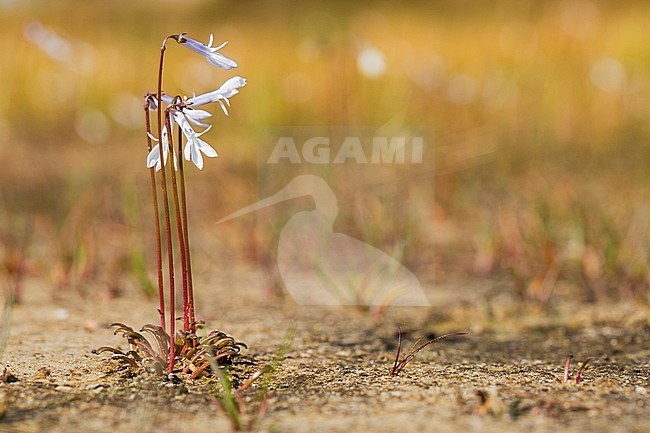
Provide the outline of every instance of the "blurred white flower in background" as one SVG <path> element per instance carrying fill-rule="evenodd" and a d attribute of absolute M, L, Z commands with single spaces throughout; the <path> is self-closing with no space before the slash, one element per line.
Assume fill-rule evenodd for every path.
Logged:
<path fill-rule="evenodd" d="M 605 92 L 612 93 L 621 92 L 626 84 L 627 80 L 627 74 L 621 62 L 614 58 L 610 57 L 601 57 L 592 64 L 589 75 L 592 82 L 596 87 Z"/>
<path fill-rule="evenodd" d="M 466 74 L 459 74 L 451 77 L 446 86 L 445 93 L 448 100 L 453 103 L 459 105 L 463 105 L 471 103 L 475 99 L 477 92 L 477 84 L 473 78 Z"/>
<path fill-rule="evenodd" d="M 63 64 L 75 73 L 84 74 L 89 74 L 93 72 L 95 64 L 96 52 L 95 48 L 89 43 L 77 40 L 66 39 L 50 28 L 43 25 L 37 21 L 33 21 L 26 23 L 23 27 L 23 35 L 27 41 L 36 46 L 50 58 Z"/>
<path fill-rule="evenodd" d="M 23 34 L 27 41 L 31 42 L 42 50 L 47 55 L 51 58 L 58 61 L 67 61 L 72 51 L 71 45 L 68 41 L 57 34 L 52 30 L 44 26 L 39 21 L 33 21 L 23 25 Z"/>
<path fill-rule="evenodd" d="M 86 107 L 77 114 L 74 123 L 74 128 L 78 135 L 85 141 L 91 144 L 101 144 L 107 141 L 110 136 L 110 123 L 108 118 L 100 111 L 94 108 Z"/>
<path fill-rule="evenodd" d="M 359 52 L 357 56 L 357 64 L 359 69 L 362 74 L 369 78 L 376 78 L 384 74 L 386 67 L 386 63 L 384 55 L 381 51 L 376 48 L 366 44 Z"/>

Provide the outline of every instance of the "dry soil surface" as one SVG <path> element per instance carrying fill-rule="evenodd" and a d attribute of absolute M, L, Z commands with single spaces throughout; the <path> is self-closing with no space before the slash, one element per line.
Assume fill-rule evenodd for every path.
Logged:
<path fill-rule="evenodd" d="M 252 425 L 252 430 L 287 432 L 418 432 L 422 431 L 637 432 L 650 432 L 650 323 L 647 306 L 628 304 L 586 305 L 573 303 L 559 291 L 550 306 L 543 307 L 513 302 L 497 281 L 438 282 L 427 288 L 432 308 L 389 310 L 379 313 L 344 307 L 302 307 L 285 298 L 271 297 L 258 290 L 255 276 L 235 278 L 206 282 L 198 298 L 199 309 L 209 326 L 226 331 L 250 346 L 233 363 L 232 370 L 235 386 L 273 360 L 290 328 L 294 334 L 290 348 L 277 369 L 243 393 L 246 404 L 245 424 L 254 419 L 259 407 L 258 389 L 265 383 L 268 387 L 265 413 Z M 0 431 L 23 432 L 186 432 L 229 431 L 231 423 L 217 401 L 221 391 L 217 382 L 208 380 L 172 382 L 91 353 L 94 348 L 108 344 L 126 348 L 126 342 L 106 328 L 111 322 L 120 321 L 136 327 L 156 321 L 156 301 L 128 291 L 113 301 L 86 294 L 70 293 L 54 304 L 48 292 L 34 283 L 26 289 L 24 301 L 13 309 L 11 335 L 1 361 L 14 375 L 0 386 Z M 406 349 L 418 337 L 426 338 L 452 331 L 469 331 L 471 335 L 440 340 L 422 351 L 397 377 L 388 375 L 397 344 L 396 322 L 402 324 Z M 594 356 L 580 383 L 561 383 L 565 354 L 573 353 L 577 362 Z"/>

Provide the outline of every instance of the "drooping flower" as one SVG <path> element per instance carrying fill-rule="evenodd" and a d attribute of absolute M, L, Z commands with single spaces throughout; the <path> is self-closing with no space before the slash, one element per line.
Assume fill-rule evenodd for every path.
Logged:
<path fill-rule="evenodd" d="M 196 107 L 214 102 L 218 102 L 226 115 L 228 115 L 228 111 L 226 106 L 230 107 L 229 98 L 239 93 L 238 89 L 246 85 L 246 79 L 240 76 L 236 76 L 229 79 L 220 86 L 217 90 L 207 93 L 189 98 L 186 101 L 187 105 L 191 107 Z"/>
<path fill-rule="evenodd" d="M 148 132 L 149 138 L 158 143 L 152 149 L 149 153 L 147 157 L 147 168 L 156 167 L 156 171 L 160 170 L 162 166 L 161 161 L 160 150 L 161 144 L 159 140 Z M 167 160 L 169 151 L 169 144 L 167 128 L 163 126 L 162 133 L 162 150 L 163 158 L 166 164 Z"/>
<path fill-rule="evenodd" d="M 239 88 L 246 86 L 246 79 L 236 75 L 223 83 L 217 90 L 207 93 L 190 97 L 177 97 L 173 98 L 165 94 L 161 94 L 161 102 L 167 104 L 166 112 L 170 113 L 172 123 L 176 123 L 187 140 L 183 153 L 185 159 L 193 162 L 201 171 L 203 167 L 203 156 L 212 157 L 217 157 L 219 153 L 200 137 L 212 127 L 204 121 L 212 116 L 212 114 L 198 107 L 217 101 L 227 116 L 230 105 L 229 98 L 239 93 Z M 187 36 L 184 32 L 170 37 L 180 44 L 205 57 L 212 64 L 227 69 L 235 68 L 238 64 L 217 52 L 227 43 L 212 48 L 213 38 L 212 34 L 207 45 Z M 147 166 L 161 170 L 161 146 L 163 160 L 166 161 L 169 150 L 168 133 L 166 127 L 162 134 L 162 143 L 157 144 L 151 151 L 147 158 Z M 159 110 L 157 95 L 149 94 L 145 97 L 150 110 Z M 206 129 L 197 133 L 191 125 L 196 125 Z M 174 155 L 174 167 L 176 168 L 176 160 Z"/>
<path fill-rule="evenodd" d="M 175 123 L 177 123 L 181 129 L 187 140 L 184 150 L 184 155 L 185 159 L 194 163 L 199 170 L 202 170 L 203 166 L 203 154 L 208 157 L 218 157 L 218 153 L 207 142 L 203 141 L 200 137 L 212 128 L 209 126 L 204 130 L 202 132 L 198 133 L 192 128 L 184 112 L 179 110 L 175 110 L 173 115 Z"/>
<path fill-rule="evenodd" d="M 147 93 L 145 96 L 145 101 L 147 102 L 148 106 L 151 111 L 156 111 L 158 107 L 158 102 L 156 93 Z M 165 93 L 161 93 L 161 99 L 163 103 L 170 104 L 173 102 L 173 98 Z"/>
<path fill-rule="evenodd" d="M 155 165 L 157 172 L 162 168 L 160 157 L 160 143 L 157 143 L 152 149 L 147 156 L 147 168 L 151 168 Z M 168 157 L 170 145 L 169 144 L 168 132 L 166 127 L 163 127 L 162 132 L 162 141 L 163 157 L 166 165 Z M 178 162 L 175 154 L 172 154 L 172 158 L 174 166 L 174 170 L 178 170 Z M 159 142 L 159 140 L 149 133 L 146 134 L 155 142 Z"/>
<path fill-rule="evenodd" d="M 209 157 L 218 157 L 217 152 L 207 143 L 199 138 L 212 127 L 202 121 L 212 116 L 211 113 L 204 110 L 190 108 L 184 105 L 173 105 L 169 107 L 171 124 L 177 123 L 188 141 L 184 150 L 185 159 L 190 160 L 201 170 L 203 167 L 203 158 L 202 153 Z M 155 167 L 158 172 L 162 167 L 160 154 L 162 149 L 163 158 L 166 164 L 170 147 L 169 142 L 169 135 L 167 127 L 163 127 L 162 132 L 162 146 L 158 139 L 151 134 L 147 133 L 150 139 L 158 143 L 152 148 L 147 157 L 147 168 Z M 206 128 L 202 131 L 198 133 L 193 129 L 190 123 Z M 174 169 L 178 170 L 176 155 L 177 154 L 173 154 Z M 169 100 L 170 104 L 174 104 L 171 98 Z M 147 101 L 151 101 L 150 97 Z"/>
<path fill-rule="evenodd" d="M 237 63 L 219 53 L 218 50 L 224 47 L 227 43 L 227 41 L 216 47 L 212 47 L 213 39 L 213 35 L 211 34 L 208 44 L 206 45 L 199 41 L 189 37 L 184 32 L 174 38 L 178 43 L 205 57 L 212 65 L 226 69 L 232 69 L 237 67 Z"/>

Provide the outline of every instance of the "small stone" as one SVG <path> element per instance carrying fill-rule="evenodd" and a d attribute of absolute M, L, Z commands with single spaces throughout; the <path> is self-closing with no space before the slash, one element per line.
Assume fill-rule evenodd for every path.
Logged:
<path fill-rule="evenodd" d="M 646 395 L 647 393 L 647 389 L 645 387 L 641 386 L 636 386 L 635 388 L 635 392 L 642 395 Z"/>
<path fill-rule="evenodd" d="M 34 381 L 35 380 L 43 380 L 51 376 L 51 371 L 46 367 L 40 367 L 33 376 Z"/>
<path fill-rule="evenodd" d="M 18 382 L 18 378 L 14 375 L 8 367 L 4 366 L 0 369 L 0 382 L 3 383 L 11 383 Z"/>

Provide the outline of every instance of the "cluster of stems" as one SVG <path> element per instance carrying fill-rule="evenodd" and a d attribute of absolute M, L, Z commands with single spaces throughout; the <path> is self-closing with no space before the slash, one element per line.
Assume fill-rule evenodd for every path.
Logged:
<path fill-rule="evenodd" d="M 564 372 L 562 380 L 562 383 L 567 383 L 571 377 L 570 374 L 570 368 L 572 360 L 575 357 L 571 354 L 568 354 L 565 359 L 565 363 Z M 594 359 L 593 357 L 589 357 L 583 362 L 578 362 L 578 370 L 574 378 L 575 383 L 578 384 L 582 381 L 582 374 L 587 365 L 590 361 Z"/>
<path fill-rule="evenodd" d="M 174 340 L 176 331 L 175 326 L 176 313 L 175 308 L 176 277 L 175 270 L 174 237 L 172 229 L 172 220 L 176 226 L 176 242 L 180 258 L 183 307 L 182 319 L 184 332 L 196 333 L 196 326 L 187 215 L 187 204 L 183 164 L 182 145 L 183 134 L 178 127 L 178 145 L 174 146 L 170 108 L 163 110 L 162 92 L 164 61 L 167 41 L 175 36 L 169 36 L 163 42 L 161 47 L 158 77 L 157 94 L 146 97 L 144 105 L 148 152 L 153 148 L 151 132 L 150 98 L 155 98 L 157 108 L 157 133 L 162 147 L 163 127 L 168 131 L 169 151 L 178 166 L 177 171 L 173 164 L 167 164 L 161 150 L 160 165 L 162 166 L 158 174 L 155 166 L 150 168 L 151 187 L 152 187 L 158 282 L 160 325 L 170 336 L 168 373 L 172 373 L 176 356 Z M 165 281 L 163 267 L 163 249 L 167 251 L 168 287 L 168 308 L 165 302 Z M 174 214 L 172 218 L 170 202 L 172 202 Z M 164 241 L 161 229 L 164 224 Z M 166 315 L 170 319 L 167 328 Z M 177 149 L 177 155 L 174 159 L 174 153 Z M 159 207 L 162 201 L 162 213 Z M 181 98 L 175 98 L 182 102 Z"/>

